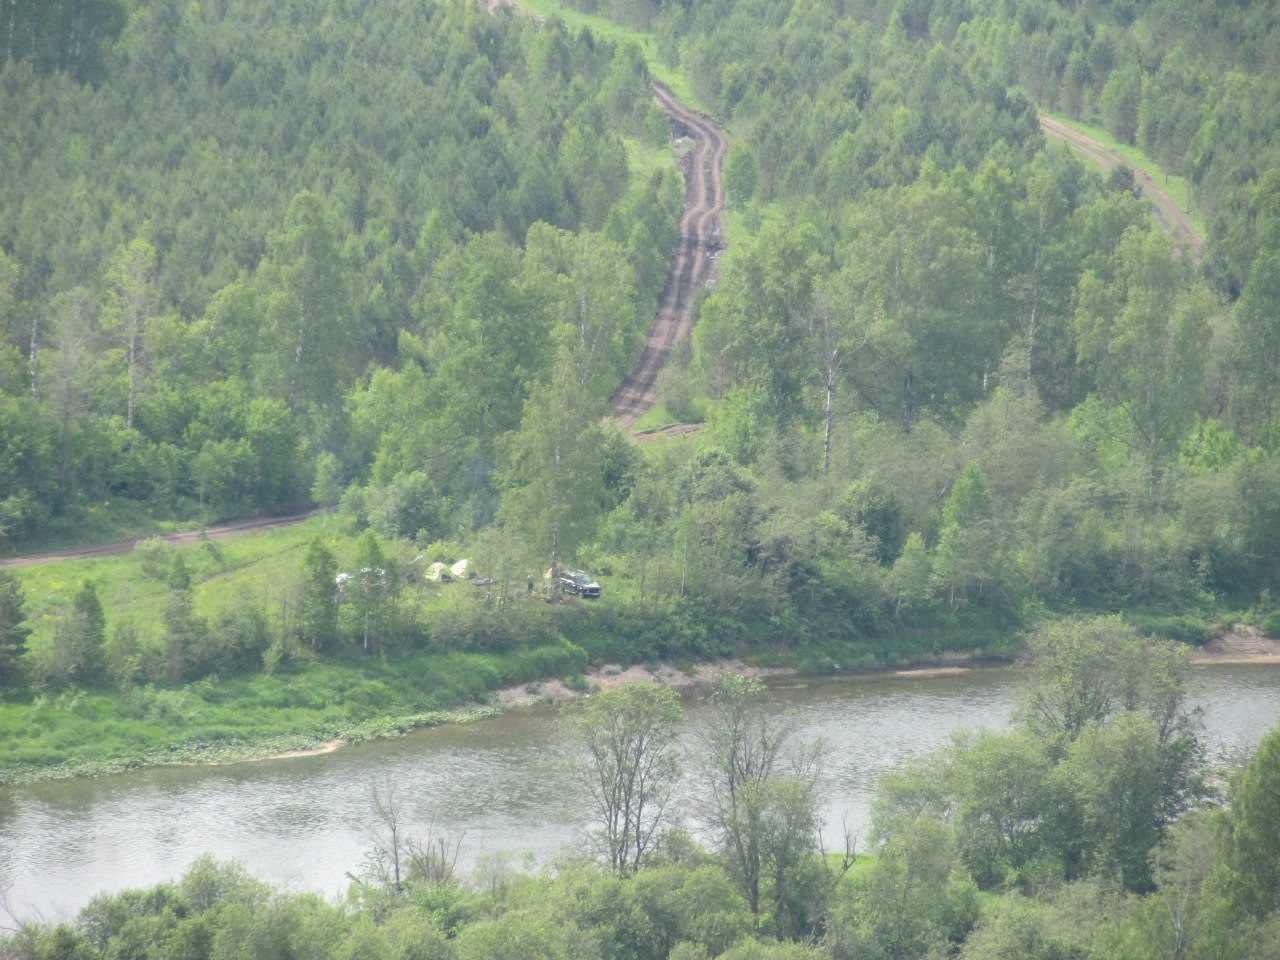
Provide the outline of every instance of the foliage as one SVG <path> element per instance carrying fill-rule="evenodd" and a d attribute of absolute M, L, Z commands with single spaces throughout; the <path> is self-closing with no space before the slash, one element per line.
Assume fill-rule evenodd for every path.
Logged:
<path fill-rule="evenodd" d="M 711 711 L 699 734 L 706 790 L 699 814 L 758 924 L 763 912 L 770 928 L 780 937 L 799 937 L 812 921 L 813 905 L 803 901 L 814 891 L 804 890 L 804 872 L 818 846 L 816 807 L 817 748 L 796 744 L 787 720 L 773 712 L 765 702 L 765 687 L 758 679 L 721 675 L 713 679 L 707 698 Z"/>
<path fill-rule="evenodd" d="M 0 571 L 0 688 L 11 688 L 20 686 L 23 680 L 21 659 L 26 650 L 26 642 L 31 632 L 26 623 L 23 609 L 24 601 L 21 583 L 10 573 Z"/>
<path fill-rule="evenodd" d="M 652 858 L 668 824 L 670 796 L 679 764 L 674 748 L 676 725 L 681 715 L 678 696 L 672 691 L 633 683 L 576 702 L 570 718 L 583 740 L 588 758 L 582 777 L 595 828 L 593 838 L 603 865 L 623 877 L 636 872 Z"/>
<path fill-rule="evenodd" d="M 1153 858 L 1168 829 L 1184 812 L 1203 803 L 1206 790 L 1201 778 L 1203 753 L 1186 700 L 1187 666 L 1184 653 L 1165 642 L 1145 640 L 1116 618 L 1097 618 L 1042 627 L 1028 641 L 1038 663 L 1019 710 L 1021 722 L 1015 731 L 960 738 L 950 750 L 886 781 L 877 802 L 877 834 L 890 839 L 921 821 L 946 825 L 971 876 L 987 888 L 1040 879 L 1073 880 L 1089 876 L 1115 880 L 1126 889 L 1146 892 L 1153 884 Z"/>

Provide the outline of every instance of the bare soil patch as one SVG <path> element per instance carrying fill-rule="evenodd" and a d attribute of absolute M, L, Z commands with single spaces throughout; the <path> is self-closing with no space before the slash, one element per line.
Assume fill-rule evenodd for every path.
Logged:
<path fill-rule="evenodd" d="M 1237 624 L 1225 633 L 1211 641 L 1192 655 L 1192 662 L 1200 664 L 1231 663 L 1280 663 L 1280 640 L 1264 636 L 1256 627 L 1244 624 Z"/>
<path fill-rule="evenodd" d="M 687 689 L 707 684 L 718 674 L 759 677 L 791 676 L 797 672 L 791 668 L 770 668 L 752 667 L 737 659 L 713 663 L 701 663 L 684 670 L 663 664 L 655 667 L 607 665 L 591 672 L 586 676 L 589 691 L 609 690 L 627 684 L 640 683 L 674 689 Z M 556 680 L 503 689 L 494 695 L 495 703 L 506 709 L 548 703 L 562 703 L 581 697 L 583 693 L 569 688 L 560 681 Z"/>
<path fill-rule="evenodd" d="M 659 438 L 688 436 L 698 433 L 705 425 L 701 423 L 679 423 L 637 432 L 631 436 L 637 443 L 645 443 Z"/>
<path fill-rule="evenodd" d="M 341 739 L 334 739 L 326 742 L 315 748 L 286 751 L 277 753 L 252 756 L 231 762 L 250 762 L 266 760 L 286 759 L 327 754 L 333 752 L 347 742 Z"/>
<path fill-rule="evenodd" d="M 727 144 L 722 130 L 709 119 L 681 104 L 666 85 L 654 82 L 654 100 L 668 118 L 685 183 L 685 195 L 677 245 L 669 264 L 664 288 L 635 370 L 624 380 L 610 400 L 612 415 L 622 429 L 629 430 L 656 402 L 656 379 L 674 345 L 692 330 L 692 310 L 699 290 L 714 285 L 717 278 L 717 260 L 724 246 L 720 217 L 723 209 L 722 167 Z"/>

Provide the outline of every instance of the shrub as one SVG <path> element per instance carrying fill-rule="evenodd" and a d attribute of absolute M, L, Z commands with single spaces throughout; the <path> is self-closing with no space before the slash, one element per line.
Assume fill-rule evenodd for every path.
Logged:
<path fill-rule="evenodd" d="M 137 543 L 132 551 L 143 574 L 154 581 L 163 582 L 169 577 L 174 549 L 160 537 L 150 537 Z"/>

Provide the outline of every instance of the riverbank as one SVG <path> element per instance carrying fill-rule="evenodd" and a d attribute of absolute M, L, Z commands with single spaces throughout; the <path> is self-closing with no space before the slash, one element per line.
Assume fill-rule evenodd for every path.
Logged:
<path fill-rule="evenodd" d="M 578 843 L 570 818 L 582 815 L 573 801 L 565 760 L 575 749 L 569 729 L 555 721 L 554 708 L 512 709 L 483 723 L 449 724 L 355 749 L 289 762 L 224 766 L 174 766 L 129 776 L 0 789 L 0 848 L 4 848 L 16 908 L 66 916 L 106 889 L 139 888 L 178 878 L 197 850 L 240 861 L 263 880 L 340 897 L 370 848 L 371 785 L 392 782 L 405 804 L 409 832 L 462 839 L 459 867 L 464 873 L 506 850 L 513 866 L 531 853 L 538 865 L 554 863 L 562 847 Z M 821 816 L 838 844 L 845 824 L 865 838 L 875 784 L 885 774 L 948 743 L 956 732 L 1002 728 L 1012 716 L 1024 684 L 1024 669 L 988 669 L 981 660 L 948 675 L 930 675 L 931 666 L 899 676 L 901 668 L 839 676 L 779 676 L 769 681 L 778 703 L 791 711 L 798 739 L 827 742 Z M 1196 668 L 1195 706 L 1202 707 L 1208 756 L 1231 757 L 1247 752 L 1280 716 L 1280 668 L 1226 665 Z M 690 702 L 684 729 L 693 729 L 704 709 Z"/>
<path fill-rule="evenodd" d="M 1193 664 L 1227 664 L 1280 663 L 1280 640 L 1264 636 L 1258 628 L 1244 624 L 1234 624 L 1232 628 L 1196 650 L 1191 657 Z"/>
<path fill-rule="evenodd" d="M 686 691 L 706 684 L 718 673 L 773 679 L 812 673 L 797 666 L 777 664 L 760 665 L 737 657 L 721 661 L 678 666 L 666 663 L 643 665 L 606 664 L 567 679 L 551 677 L 492 687 L 487 694 L 476 692 L 483 704 L 338 722 L 330 719 L 337 704 L 330 701 L 324 717 L 296 732 L 241 738 L 232 734 L 230 724 L 223 722 L 217 738 L 176 739 L 171 744 L 123 752 L 114 756 L 70 757 L 53 762 L 0 764 L 0 785 L 108 775 L 147 767 L 183 765 L 217 765 L 312 756 L 328 753 L 350 744 L 375 739 L 394 739 L 420 727 L 457 724 L 533 706 L 564 703 L 589 693 L 631 683 L 645 683 Z M 1280 642 L 1247 625 L 1238 625 L 1194 651 L 1191 658 L 1195 664 L 1253 664 L 1280 663 Z M 945 651 L 916 663 L 881 662 L 833 672 L 927 677 L 964 672 L 985 659 L 971 652 Z M 46 701 L 44 710 L 104 720 L 106 696 L 76 697 Z M 181 700 L 189 719 L 195 719 L 201 709 L 186 705 L 189 694 L 176 690 L 169 699 Z M 338 684 L 318 684 L 336 693 Z M 92 738 L 92 727 L 83 727 L 84 737 Z M 151 695 L 161 699 L 168 695 L 158 690 Z"/>

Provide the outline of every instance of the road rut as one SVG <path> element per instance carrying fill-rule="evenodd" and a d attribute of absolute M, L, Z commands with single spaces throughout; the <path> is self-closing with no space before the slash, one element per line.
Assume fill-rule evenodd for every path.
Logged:
<path fill-rule="evenodd" d="M 656 403 L 656 379 L 674 345 L 692 329 L 692 309 L 699 289 L 714 284 L 717 277 L 716 259 L 724 247 L 721 220 L 723 205 L 722 169 L 727 144 L 722 130 L 710 120 L 680 103 L 667 86 L 654 82 L 654 100 L 667 116 L 675 137 L 690 137 L 694 148 L 681 159 L 685 182 L 685 197 L 676 249 L 669 263 L 663 291 L 634 372 L 625 379 L 610 400 L 612 415 L 622 429 L 628 429 Z"/>

